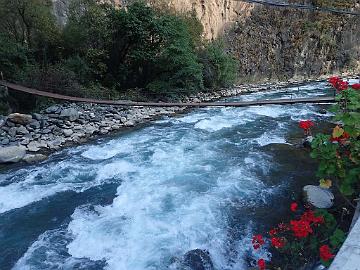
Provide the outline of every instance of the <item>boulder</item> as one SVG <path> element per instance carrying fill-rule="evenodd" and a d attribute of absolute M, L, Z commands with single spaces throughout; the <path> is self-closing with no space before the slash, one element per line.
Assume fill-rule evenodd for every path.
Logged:
<path fill-rule="evenodd" d="M 332 207 L 334 203 L 334 197 L 333 193 L 329 190 L 319 186 L 309 185 L 308 185 L 303 188 L 304 197 L 305 201 L 317 208 L 320 208 L 327 209 Z"/>
<path fill-rule="evenodd" d="M 132 127 L 135 126 L 135 122 L 131 120 L 128 121 L 123 124 L 128 127 Z"/>
<path fill-rule="evenodd" d="M 27 149 L 31 152 L 38 152 L 43 145 L 41 143 L 34 141 L 30 142 L 27 146 Z"/>
<path fill-rule="evenodd" d="M 313 136 L 307 136 L 303 141 L 302 143 L 303 147 L 311 149 L 311 144 L 313 140 Z"/>
<path fill-rule="evenodd" d="M 10 142 L 11 141 L 7 138 L 4 138 L 4 139 L 0 141 L 0 144 L 4 145 L 8 145 Z"/>
<path fill-rule="evenodd" d="M 72 108 L 69 108 L 62 110 L 60 114 L 60 117 L 69 119 L 70 121 L 74 121 L 78 119 L 79 119 L 79 115 L 80 115 L 78 111 L 76 109 Z"/>
<path fill-rule="evenodd" d="M 184 268 L 189 268 L 193 270 L 213 270 L 214 268 L 209 252 L 205 250 L 197 249 L 195 249 L 190 251 L 185 254 L 183 260 L 183 264 Z"/>
<path fill-rule="evenodd" d="M 61 107 L 57 105 L 52 105 L 54 106 L 48 107 L 45 111 L 46 113 L 51 114 L 59 113 L 61 111 Z"/>
<path fill-rule="evenodd" d="M 25 156 L 26 152 L 25 148 L 20 146 L 11 146 L 7 147 L 1 147 L 0 150 L 0 163 L 14 163 L 18 162 Z"/>
<path fill-rule="evenodd" d="M 23 161 L 24 161 L 30 164 L 33 163 L 39 162 L 43 161 L 47 159 L 47 156 L 42 154 L 27 154 L 23 157 Z"/>
<path fill-rule="evenodd" d="M 8 130 L 8 134 L 12 137 L 15 137 L 17 132 L 17 128 L 16 127 L 12 127 Z"/>
<path fill-rule="evenodd" d="M 29 134 L 29 132 L 24 126 L 19 126 L 21 127 L 18 127 L 16 132 L 18 132 L 16 133 L 22 135 Z"/>
<path fill-rule="evenodd" d="M 9 120 L 14 123 L 24 125 L 29 124 L 32 120 L 32 116 L 30 115 L 17 113 L 13 113 L 13 114 L 8 115 L 8 120 Z"/>
<path fill-rule="evenodd" d="M 64 136 L 69 137 L 74 133 L 72 129 L 64 129 L 63 132 Z"/>

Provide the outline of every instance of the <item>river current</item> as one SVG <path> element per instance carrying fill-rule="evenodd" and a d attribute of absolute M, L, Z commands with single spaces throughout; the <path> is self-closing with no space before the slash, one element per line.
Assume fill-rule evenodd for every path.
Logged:
<path fill-rule="evenodd" d="M 282 214 L 287 213 L 289 202 L 314 173 L 314 167 L 294 156 L 297 150 L 291 152 L 288 138 L 294 135 L 301 137 L 301 131 L 297 126 L 299 119 L 311 119 L 318 123 L 330 116 L 321 114 L 317 105 L 298 104 L 282 106 L 274 105 L 240 108 L 210 108 L 193 110 L 186 114 L 161 119 L 138 128 L 88 144 L 63 150 L 54 154 L 45 162 L 31 166 L 9 169 L 0 172 L 0 269 L 30 270 L 53 269 L 95 269 L 124 270 L 187 269 L 202 270 L 207 266 L 184 265 L 184 254 L 196 249 L 207 250 L 214 270 L 246 269 L 252 258 L 268 255 L 253 253 L 251 247 L 251 236 L 258 228 L 277 221 Z M 229 100 L 246 100 L 280 98 L 293 98 L 332 95 L 325 83 L 311 83 L 298 87 L 291 87 L 238 96 Z"/>

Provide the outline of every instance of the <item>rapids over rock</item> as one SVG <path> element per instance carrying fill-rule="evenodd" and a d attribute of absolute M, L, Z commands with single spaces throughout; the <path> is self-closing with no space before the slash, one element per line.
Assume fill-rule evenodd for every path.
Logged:
<path fill-rule="evenodd" d="M 302 104 L 281 106 L 275 105 L 241 108 L 214 108 L 198 109 L 173 117 L 166 117 L 141 127 L 79 146 L 65 149 L 51 155 L 49 159 L 39 164 L 0 170 L 0 269 L 30 270 L 55 269 L 111 270 L 202 269 L 231 270 L 247 269 L 257 257 L 267 255 L 253 253 L 251 247 L 251 236 L 257 229 L 277 223 L 288 210 L 288 204 L 300 191 L 302 186 L 313 183 L 316 165 L 308 158 L 308 152 L 293 145 L 294 136 L 301 139 L 302 135 L 298 125 L 298 120 L 311 119 L 316 123 L 328 121 L 330 114 L 321 112 L 324 106 Z M 230 101 L 278 98 L 294 98 L 331 95 L 331 90 L 326 88 L 326 83 L 316 83 L 238 96 Z"/>

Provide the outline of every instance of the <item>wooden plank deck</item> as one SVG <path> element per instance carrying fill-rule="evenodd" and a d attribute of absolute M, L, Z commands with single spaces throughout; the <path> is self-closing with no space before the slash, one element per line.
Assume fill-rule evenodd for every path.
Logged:
<path fill-rule="evenodd" d="M 108 100 L 102 100 L 86 98 L 67 96 L 54 93 L 46 92 L 22 86 L 4 81 L 0 81 L 0 85 L 4 86 L 11 90 L 17 91 L 34 95 L 56 99 L 74 102 L 79 102 L 99 104 L 122 106 L 133 106 L 156 107 L 245 107 L 250 106 L 273 105 L 282 105 L 302 103 L 313 103 L 317 104 L 326 103 L 331 103 L 335 101 L 335 97 L 315 97 L 309 98 L 287 99 L 260 100 L 252 101 L 228 102 L 209 102 L 189 103 L 185 103 L 145 102 L 122 101 Z"/>

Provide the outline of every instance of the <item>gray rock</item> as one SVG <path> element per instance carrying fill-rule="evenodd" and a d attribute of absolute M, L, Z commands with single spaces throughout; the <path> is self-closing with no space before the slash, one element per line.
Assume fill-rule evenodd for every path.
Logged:
<path fill-rule="evenodd" d="M 20 146 L 11 146 L 7 147 L 1 147 L 0 150 L 0 163 L 14 163 L 18 162 L 25 156 L 26 152 L 25 148 Z"/>
<path fill-rule="evenodd" d="M 1 139 L 0 144 L 4 145 L 8 145 L 10 142 L 11 141 L 7 138 L 6 138 L 2 140 Z"/>
<path fill-rule="evenodd" d="M 17 128 L 16 127 L 12 127 L 8 130 L 8 134 L 12 137 L 15 137 L 17 132 Z"/>
<path fill-rule="evenodd" d="M 73 130 L 69 129 L 64 129 L 63 132 L 64 136 L 69 137 L 74 133 Z"/>
<path fill-rule="evenodd" d="M 128 127 L 130 127 L 135 126 L 135 122 L 131 120 L 128 121 L 123 124 Z"/>
<path fill-rule="evenodd" d="M 39 121 L 40 121 L 44 118 L 43 115 L 36 113 L 31 114 L 33 115 L 33 118 Z"/>
<path fill-rule="evenodd" d="M 29 124 L 32 120 L 32 116 L 30 115 L 17 113 L 13 113 L 13 114 L 8 115 L 8 120 L 9 120 L 14 123 L 24 125 Z"/>
<path fill-rule="evenodd" d="M 6 119 L 4 118 L 0 118 L 0 128 L 4 126 L 6 122 Z"/>
<path fill-rule="evenodd" d="M 334 197 L 333 193 L 329 190 L 319 186 L 309 185 L 308 185 L 303 188 L 304 197 L 305 201 L 318 208 L 323 208 L 327 209 L 332 207 L 334 203 Z"/>
<path fill-rule="evenodd" d="M 35 120 L 34 120 L 28 125 L 31 127 L 35 129 L 39 129 L 40 127 L 41 126 L 39 121 Z"/>
<path fill-rule="evenodd" d="M 20 143 L 21 145 L 25 145 L 25 146 L 29 144 L 30 143 L 30 139 L 28 138 L 24 138 Z"/>
<path fill-rule="evenodd" d="M 7 121 L 6 124 L 8 127 L 15 127 L 16 126 L 15 123 L 11 122 L 12 121 Z"/>
<path fill-rule="evenodd" d="M 23 157 L 23 161 L 24 161 L 30 164 L 33 163 L 35 163 L 43 161 L 47 159 L 47 156 L 42 154 L 27 154 Z"/>
<path fill-rule="evenodd" d="M 184 269 L 203 270 L 213 270 L 214 268 L 209 252 L 205 250 L 197 249 L 195 249 L 188 252 L 184 255 L 183 261 L 183 265 Z"/>
<path fill-rule="evenodd" d="M 84 128 L 85 133 L 91 135 L 96 132 L 98 131 L 98 129 L 92 126 L 89 125 Z"/>
<path fill-rule="evenodd" d="M 28 134 L 29 134 L 29 131 L 23 126 L 21 126 L 17 128 L 17 134 L 23 135 Z"/>
<path fill-rule="evenodd" d="M 76 109 L 72 108 L 67 108 L 69 109 L 65 109 L 61 111 L 60 116 L 61 117 L 69 119 L 70 121 L 74 121 L 78 119 L 79 119 L 79 113 Z"/>
<path fill-rule="evenodd" d="M 55 149 L 56 150 L 60 148 L 61 144 L 62 144 L 60 140 L 52 140 L 54 141 L 50 141 L 47 143 L 49 148 L 51 149 Z"/>
<path fill-rule="evenodd" d="M 31 152 L 38 152 L 43 145 L 41 143 L 34 141 L 30 142 L 27 146 L 27 149 Z"/>
<path fill-rule="evenodd" d="M 54 106 L 49 107 L 44 111 L 49 114 L 60 113 L 61 109 L 60 106 L 56 105 L 52 105 Z"/>

